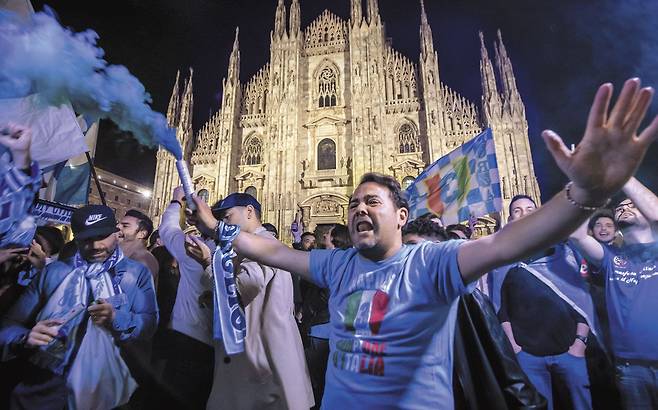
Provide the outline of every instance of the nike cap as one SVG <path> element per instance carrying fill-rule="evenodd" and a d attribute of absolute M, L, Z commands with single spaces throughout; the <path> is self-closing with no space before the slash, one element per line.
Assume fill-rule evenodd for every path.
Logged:
<path fill-rule="evenodd" d="M 87 205 L 74 211 L 71 218 L 71 226 L 75 240 L 82 240 L 96 237 L 100 237 L 104 238 L 118 231 L 116 218 L 112 209 L 103 205 Z"/>

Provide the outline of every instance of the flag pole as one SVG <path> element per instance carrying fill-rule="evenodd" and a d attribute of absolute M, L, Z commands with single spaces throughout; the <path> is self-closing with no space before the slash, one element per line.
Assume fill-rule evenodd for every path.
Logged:
<path fill-rule="evenodd" d="M 86 151 L 85 154 L 87 159 L 90 166 L 91 173 L 96 185 L 101 201 L 103 205 L 107 206 L 106 199 L 105 201 L 105 196 L 101 188 L 101 186 L 95 170 L 94 164 L 89 152 L 90 151 Z"/>

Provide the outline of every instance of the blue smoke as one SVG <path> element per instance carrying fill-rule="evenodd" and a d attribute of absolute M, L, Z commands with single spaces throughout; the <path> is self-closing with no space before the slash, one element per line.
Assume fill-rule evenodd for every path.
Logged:
<path fill-rule="evenodd" d="M 110 65 L 103 59 L 104 51 L 97 46 L 98 34 L 91 30 L 76 33 L 62 27 L 50 11 L 33 14 L 31 19 L 23 20 L 13 13 L 0 12 L 0 98 L 13 98 L 25 96 L 31 93 L 39 93 L 48 104 L 59 105 L 69 100 L 77 112 L 88 117 L 111 119 L 121 129 L 131 132 L 140 143 L 150 146 L 160 144 L 178 159 L 182 159 L 182 150 L 176 138 L 175 130 L 167 126 L 166 118 L 161 114 L 153 111 L 149 104 L 153 101 L 142 84 L 124 66 Z"/>

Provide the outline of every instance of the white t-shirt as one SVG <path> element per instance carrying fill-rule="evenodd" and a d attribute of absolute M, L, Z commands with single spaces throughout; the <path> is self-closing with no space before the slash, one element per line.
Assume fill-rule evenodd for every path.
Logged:
<path fill-rule="evenodd" d="M 201 265 L 186 254 L 184 246 L 185 240 L 185 234 L 180 227 L 179 223 L 180 213 L 180 204 L 170 204 L 163 214 L 159 230 L 160 236 L 166 248 L 178 262 L 179 266 L 180 278 L 178 289 L 169 327 L 206 344 L 212 346 L 213 307 L 211 302 L 202 306 L 199 299 L 205 293 L 208 297 L 202 298 L 208 301 L 212 301 L 212 282 L 205 272 Z"/>
<path fill-rule="evenodd" d="M 329 409 L 340 408 L 403 409 L 453 408 L 452 381 L 452 366 L 454 331 L 457 310 L 456 298 L 471 291 L 475 285 L 465 286 L 458 267 L 457 250 L 462 241 L 450 241 L 441 243 L 424 242 L 417 245 L 404 245 L 397 254 L 383 261 L 374 262 L 361 256 L 356 249 L 340 250 L 312 250 L 310 260 L 311 271 L 316 284 L 330 289 L 329 307 L 331 318 L 330 352 L 326 377 L 326 386 L 322 406 Z"/>

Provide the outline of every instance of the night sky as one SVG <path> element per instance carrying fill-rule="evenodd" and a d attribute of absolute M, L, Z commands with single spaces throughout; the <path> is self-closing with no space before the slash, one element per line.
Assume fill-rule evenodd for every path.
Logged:
<path fill-rule="evenodd" d="M 617 87 L 628 77 L 639 75 L 647 85 L 658 86 L 658 2 L 633 0 L 557 0 L 553 1 L 503 0 L 426 0 L 426 8 L 440 62 L 440 77 L 445 83 L 479 105 L 481 93 L 479 70 L 479 30 L 483 30 L 491 56 L 496 29 L 501 28 L 506 47 L 513 63 L 519 89 L 526 106 L 534 161 L 544 201 L 556 193 L 565 182 L 549 155 L 539 135 L 543 128 L 554 128 L 568 143 L 580 140 L 591 99 L 598 84 L 611 80 Z M 194 131 L 198 130 L 219 105 L 222 79 L 225 75 L 236 24 L 240 26 L 241 82 L 245 82 L 269 60 L 269 36 L 274 24 L 275 0 L 214 1 L 210 0 L 56 1 L 32 1 L 37 12 L 46 3 L 54 9 L 63 25 L 78 31 L 91 28 L 100 35 L 99 43 L 110 63 L 124 65 L 142 82 L 153 97 L 153 109 L 165 113 L 178 68 L 187 76 L 187 67 L 194 67 Z M 102 123 L 96 160 L 100 167 L 143 183 L 152 184 L 155 165 L 155 151 L 140 146 L 108 121 Z M 412 0 L 380 0 L 380 14 L 395 48 L 417 63 L 419 53 L 419 3 Z M 326 8 L 347 20 L 349 13 L 349 0 L 300 0 L 303 28 Z M 658 192 L 658 144 L 654 144 L 637 175 L 654 190 Z M 649 110 L 652 117 L 658 112 L 658 103 L 654 102 Z"/>

